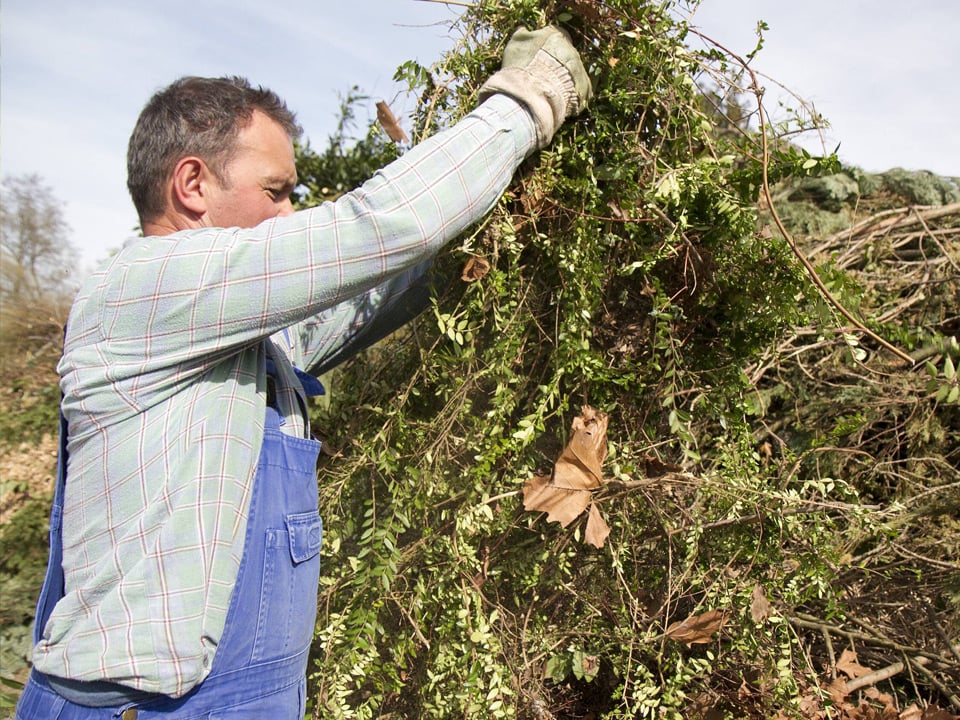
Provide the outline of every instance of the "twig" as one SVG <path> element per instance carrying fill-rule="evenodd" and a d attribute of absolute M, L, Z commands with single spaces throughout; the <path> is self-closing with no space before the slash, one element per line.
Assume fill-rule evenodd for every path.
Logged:
<path fill-rule="evenodd" d="M 837 678 L 836 657 L 829 631 L 827 629 L 823 629 L 821 633 L 823 637 L 830 663 L 830 668 L 831 680 L 836 680 Z"/>
<path fill-rule="evenodd" d="M 836 635 L 852 640 L 856 640 L 897 651 L 906 655 L 924 657 L 951 666 L 956 666 L 952 661 L 944 656 L 916 647 L 904 645 L 886 638 L 867 633 L 849 630 L 827 623 L 817 618 L 801 613 L 787 618 L 790 623 L 807 629 L 821 631 L 827 630 Z"/>
<path fill-rule="evenodd" d="M 938 635 L 956 659 L 960 662 L 960 649 L 950 639 L 939 622 L 933 609 L 929 603 L 924 600 L 923 604 L 930 620 Z"/>
<path fill-rule="evenodd" d="M 931 220 L 960 212 L 960 203 L 954 203 L 943 206 L 912 206 L 890 209 L 871 216 L 846 229 L 827 238 L 818 246 L 812 250 L 812 254 L 817 255 L 827 250 L 836 244 L 868 230 L 872 233 L 882 230 L 887 231 L 897 228 L 911 225 L 918 221 Z M 911 211 L 916 211 L 917 215 L 911 217 Z"/>
<path fill-rule="evenodd" d="M 913 361 L 907 353 L 893 345 L 868 328 L 845 307 L 839 301 L 827 287 L 806 255 L 800 250 L 792 236 L 787 230 L 774 205 L 769 183 L 768 169 L 769 159 L 769 148 L 765 115 L 762 100 L 763 91 L 758 81 L 755 71 L 741 58 L 733 53 L 729 53 L 736 58 L 751 78 L 751 86 L 757 100 L 762 152 L 762 184 L 763 194 L 775 223 L 790 247 L 792 252 L 805 269 L 809 278 L 826 301 L 831 305 L 858 330 L 907 363 L 912 367 Z"/>
<path fill-rule="evenodd" d="M 703 530 L 716 529 L 733 525 L 761 523 L 767 519 L 822 512 L 835 506 L 820 504 L 809 504 L 799 507 L 783 509 L 775 513 L 761 513 L 724 519 L 704 524 L 698 529 Z M 670 536 L 687 531 L 687 526 L 667 530 L 666 534 Z"/>
<path fill-rule="evenodd" d="M 932 673 L 925 667 L 925 663 L 918 662 L 919 658 L 908 658 L 911 667 L 924 676 L 930 684 L 934 686 L 955 708 L 960 709 L 960 697 L 953 691 L 945 685 Z"/>
<path fill-rule="evenodd" d="M 918 648 L 906 646 L 874 634 L 877 632 L 864 623 L 864 626 L 871 630 L 871 634 L 845 630 L 799 612 L 796 616 L 787 618 L 791 624 L 825 633 L 830 632 L 851 640 L 858 640 L 865 643 L 897 650 L 903 655 L 905 662 L 898 662 L 866 675 L 846 681 L 846 689 L 850 692 L 863 687 L 868 687 L 894 676 L 908 668 L 918 672 L 956 707 L 960 710 L 960 698 L 937 678 L 926 666 L 936 662 L 939 667 L 956 669 L 956 664 L 952 663 L 948 656 L 931 653 Z"/>
<path fill-rule="evenodd" d="M 960 571 L 960 563 L 951 563 L 931 558 L 915 553 L 896 543 L 891 543 L 891 548 L 899 554 L 908 558 L 921 561 L 928 564 L 946 570 L 955 571 Z"/>
<path fill-rule="evenodd" d="M 897 662 L 886 667 L 868 674 L 845 681 L 845 686 L 846 690 L 851 693 L 861 688 L 875 685 L 900 673 L 908 666 L 903 662 Z M 918 661 L 930 662 L 927 658 L 920 658 Z"/>
<path fill-rule="evenodd" d="M 655 485 L 660 485 L 672 483 L 679 483 L 688 482 L 693 484 L 697 484 L 701 482 L 701 478 L 689 474 L 676 472 L 668 472 L 660 475 L 633 480 L 634 479 L 625 479 L 614 478 L 606 481 L 603 486 L 615 489 L 633 489 Z"/>
<path fill-rule="evenodd" d="M 940 249 L 947 261 L 956 272 L 960 275 L 960 269 L 946 250 L 935 234 L 931 230 L 923 216 L 919 212 L 914 206 L 913 211 L 917 219 L 922 226 L 926 234 Z"/>

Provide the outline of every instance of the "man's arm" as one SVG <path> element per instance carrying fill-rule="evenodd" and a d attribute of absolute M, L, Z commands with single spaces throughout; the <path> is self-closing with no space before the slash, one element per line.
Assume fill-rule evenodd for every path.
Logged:
<path fill-rule="evenodd" d="M 432 286 L 437 280 L 432 260 L 427 260 L 416 267 L 392 277 L 388 281 L 357 297 L 348 300 L 311 317 L 291 329 L 298 335 L 300 356 L 292 359 L 302 368 L 315 375 L 319 375 L 339 365 L 406 324 L 429 306 Z"/>
<path fill-rule="evenodd" d="M 421 143 L 379 172 L 364 185 L 335 202 L 265 222 L 253 229 L 209 229 L 134 240 L 116 256 L 89 299 L 99 316 L 99 328 L 113 356 L 115 378 L 140 376 L 170 364 L 216 358 L 368 292 L 430 259 L 439 248 L 489 211 L 505 189 L 516 167 L 536 146 L 535 130 L 529 114 L 514 100 L 497 94 L 455 126 Z"/>

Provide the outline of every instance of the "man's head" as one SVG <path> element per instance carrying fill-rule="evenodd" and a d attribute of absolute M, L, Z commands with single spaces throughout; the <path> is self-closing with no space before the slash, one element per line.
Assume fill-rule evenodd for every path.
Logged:
<path fill-rule="evenodd" d="M 196 220 L 202 225 L 252 225 L 289 209 L 288 197 L 296 181 L 292 143 L 302 132 L 293 114 L 273 91 L 252 87 L 246 79 L 236 77 L 215 79 L 186 76 L 155 94 L 142 111 L 128 144 L 128 188 L 144 229 L 172 214 Z M 268 208 L 268 200 L 278 207 Z"/>

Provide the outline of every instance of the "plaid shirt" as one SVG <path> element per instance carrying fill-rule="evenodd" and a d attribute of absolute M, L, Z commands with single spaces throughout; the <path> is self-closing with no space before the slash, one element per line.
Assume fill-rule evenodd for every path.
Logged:
<path fill-rule="evenodd" d="M 447 242 L 492 209 L 521 161 L 536 147 L 530 114 L 508 97 L 494 96 L 454 127 L 414 147 L 359 188 L 336 201 L 247 229 L 198 229 L 160 237 L 135 238 L 86 281 L 71 310 L 60 371 L 64 413 L 69 425 L 69 458 L 62 529 L 66 594 L 56 607 L 33 654 L 35 667 L 45 673 L 77 680 L 108 680 L 149 692 L 181 696 L 206 678 L 223 629 L 242 553 L 248 503 L 263 436 L 267 358 L 277 366 L 277 402 L 292 435 L 308 435 L 304 399 L 290 364 L 318 374 L 410 317 L 405 304 L 425 263 Z"/>

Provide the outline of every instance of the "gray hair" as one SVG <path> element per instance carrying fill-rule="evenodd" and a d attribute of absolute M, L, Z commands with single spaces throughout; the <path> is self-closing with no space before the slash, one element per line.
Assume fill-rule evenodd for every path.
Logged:
<path fill-rule="evenodd" d="M 208 78 L 184 77 L 154 94 L 142 111 L 129 140 L 127 160 L 127 186 L 140 219 L 141 225 L 158 217 L 166 210 L 166 183 L 178 161 L 184 157 L 192 155 L 202 159 L 221 183 L 226 181 L 225 170 L 237 148 L 236 141 L 238 134 L 250 121 L 255 111 L 260 111 L 283 127 L 293 141 L 303 133 L 293 113 L 275 93 L 262 87 L 255 88 L 243 77 Z"/>

